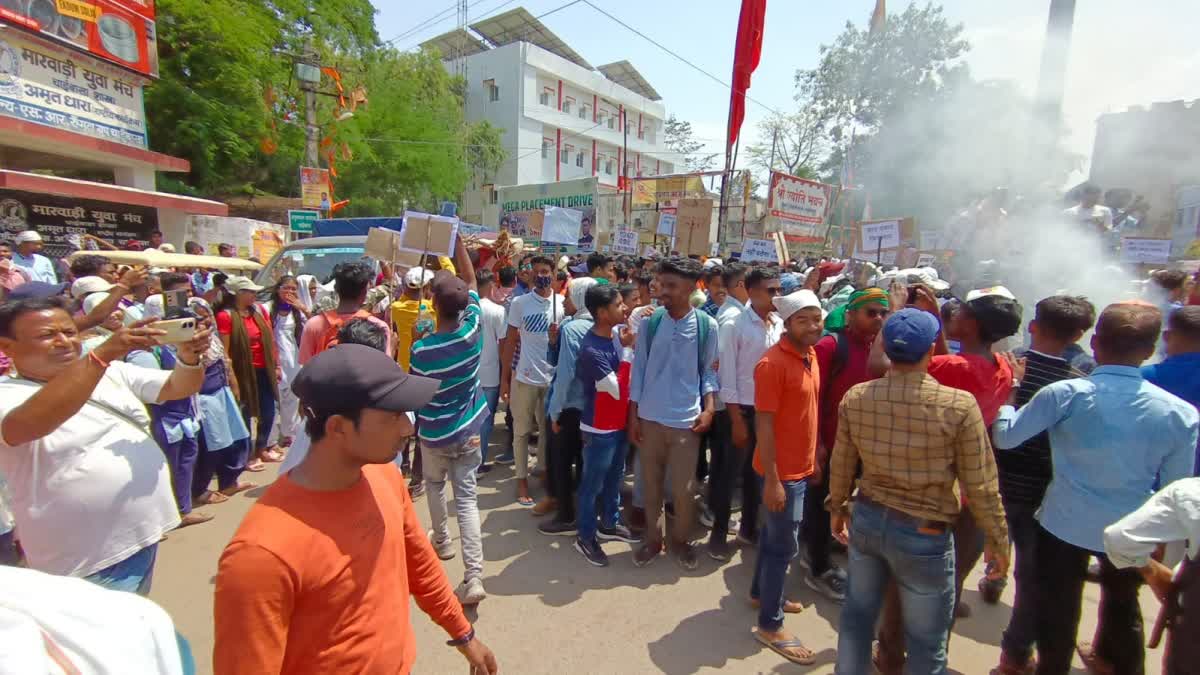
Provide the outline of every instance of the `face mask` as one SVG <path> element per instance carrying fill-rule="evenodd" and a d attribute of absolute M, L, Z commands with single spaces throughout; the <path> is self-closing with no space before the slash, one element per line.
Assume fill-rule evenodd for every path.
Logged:
<path fill-rule="evenodd" d="M 540 289 L 548 288 L 552 285 L 553 277 L 548 275 L 544 276 L 540 276 L 535 277 L 535 286 Z"/>

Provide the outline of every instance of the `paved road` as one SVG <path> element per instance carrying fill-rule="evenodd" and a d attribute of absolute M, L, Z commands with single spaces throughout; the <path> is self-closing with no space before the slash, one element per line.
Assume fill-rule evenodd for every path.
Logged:
<path fill-rule="evenodd" d="M 526 675 L 558 673 L 664 673 L 676 675 L 723 670 L 738 673 L 832 673 L 839 607 L 815 596 L 795 573 L 789 583 L 791 596 L 807 605 L 804 614 L 788 616 L 786 625 L 819 653 L 818 665 L 808 668 L 789 664 L 759 646 L 749 634 L 756 615 L 746 602 L 753 566 L 753 554 L 740 553 L 722 566 L 704 556 L 697 572 L 684 572 L 666 557 L 643 569 L 634 568 L 630 546 L 616 543 L 604 545 L 612 563 L 607 569 L 588 566 L 572 548 L 570 538 L 539 535 L 529 511 L 512 503 L 513 481 L 512 467 L 503 467 L 486 476 L 480 486 L 486 587 L 490 595 L 479 607 L 476 622 L 479 636 L 496 652 L 502 671 Z M 160 548 L 152 597 L 167 609 L 195 650 L 200 673 L 211 672 L 213 582 L 219 554 L 260 490 L 253 491 L 220 505 L 204 508 L 217 516 L 212 522 L 172 533 Z M 975 609 L 973 617 L 959 621 L 951 643 L 950 670 L 966 675 L 985 675 L 998 661 L 1000 635 L 1009 615 L 1011 586 L 999 606 L 986 606 L 974 590 L 979 572 L 969 579 L 964 597 Z M 465 663 L 456 651 L 443 645 L 447 637 L 411 603 L 418 643 L 417 673 L 466 673 Z M 1089 637 L 1094 629 L 1098 598 L 1097 586 L 1088 585 L 1080 634 Z M 1161 650 L 1148 652 L 1147 675 L 1160 674 Z M 1145 592 L 1143 606 L 1148 627 L 1157 611 L 1155 600 Z M 459 556 L 445 564 L 454 583 L 461 579 L 462 565 Z M 260 483 L 272 479 L 274 470 L 248 476 Z M 423 521 L 428 523 L 428 508 L 423 498 L 416 504 Z"/>

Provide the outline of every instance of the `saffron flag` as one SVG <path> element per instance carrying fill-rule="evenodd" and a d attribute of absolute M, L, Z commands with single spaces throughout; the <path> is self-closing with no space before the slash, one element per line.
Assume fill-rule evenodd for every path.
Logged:
<path fill-rule="evenodd" d="M 746 91 L 750 88 L 751 76 L 760 63 L 766 7 L 766 0 L 742 0 L 736 41 L 727 142 L 727 153 L 737 140 L 745 114 Z"/>
<path fill-rule="evenodd" d="M 876 0 L 876 4 L 870 22 L 869 34 L 874 35 L 882 31 L 886 26 L 886 17 L 885 0 Z"/>

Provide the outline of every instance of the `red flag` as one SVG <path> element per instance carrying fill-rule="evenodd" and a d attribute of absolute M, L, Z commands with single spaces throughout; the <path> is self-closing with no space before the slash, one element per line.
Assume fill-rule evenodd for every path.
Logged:
<path fill-rule="evenodd" d="M 766 6 L 766 0 L 742 0 L 735 50 L 727 146 L 727 152 L 737 140 L 745 114 L 745 102 L 746 92 L 750 86 L 752 74 L 760 62 Z"/>

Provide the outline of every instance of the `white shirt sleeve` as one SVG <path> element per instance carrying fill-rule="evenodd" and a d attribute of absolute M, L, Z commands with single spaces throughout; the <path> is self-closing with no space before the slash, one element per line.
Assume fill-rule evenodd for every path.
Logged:
<path fill-rule="evenodd" d="M 522 298 L 526 296 L 521 296 L 512 301 L 509 308 L 507 318 L 507 325 L 519 329 L 522 325 Z"/>
<path fill-rule="evenodd" d="M 718 332 L 719 362 L 718 377 L 720 385 L 719 396 L 722 402 L 729 404 L 740 404 L 737 388 L 737 338 L 736 329 L 738 321 L 736 319 L 721 325 Z"/>
<path fill-rule="evenodd" d="M 1158 492 L 1139 509 L 1106 528 L 1104 532 L 1105 551 L 1116 568 L 1142 567 L 1148 564 L 1148 558 L 1158 544 L 1188 540 L 1187 556 L 1194 560 L 1200 551 L 1200 478 L 1185 478 L 1174 482 Z"/>
<path fill-rule="evenodd" d="M 160 393 L 173 371 L 147 368 L 115 361 L 110 364 L 106 374 L 123 384 L 143 403 L 157 403 Z"/>

